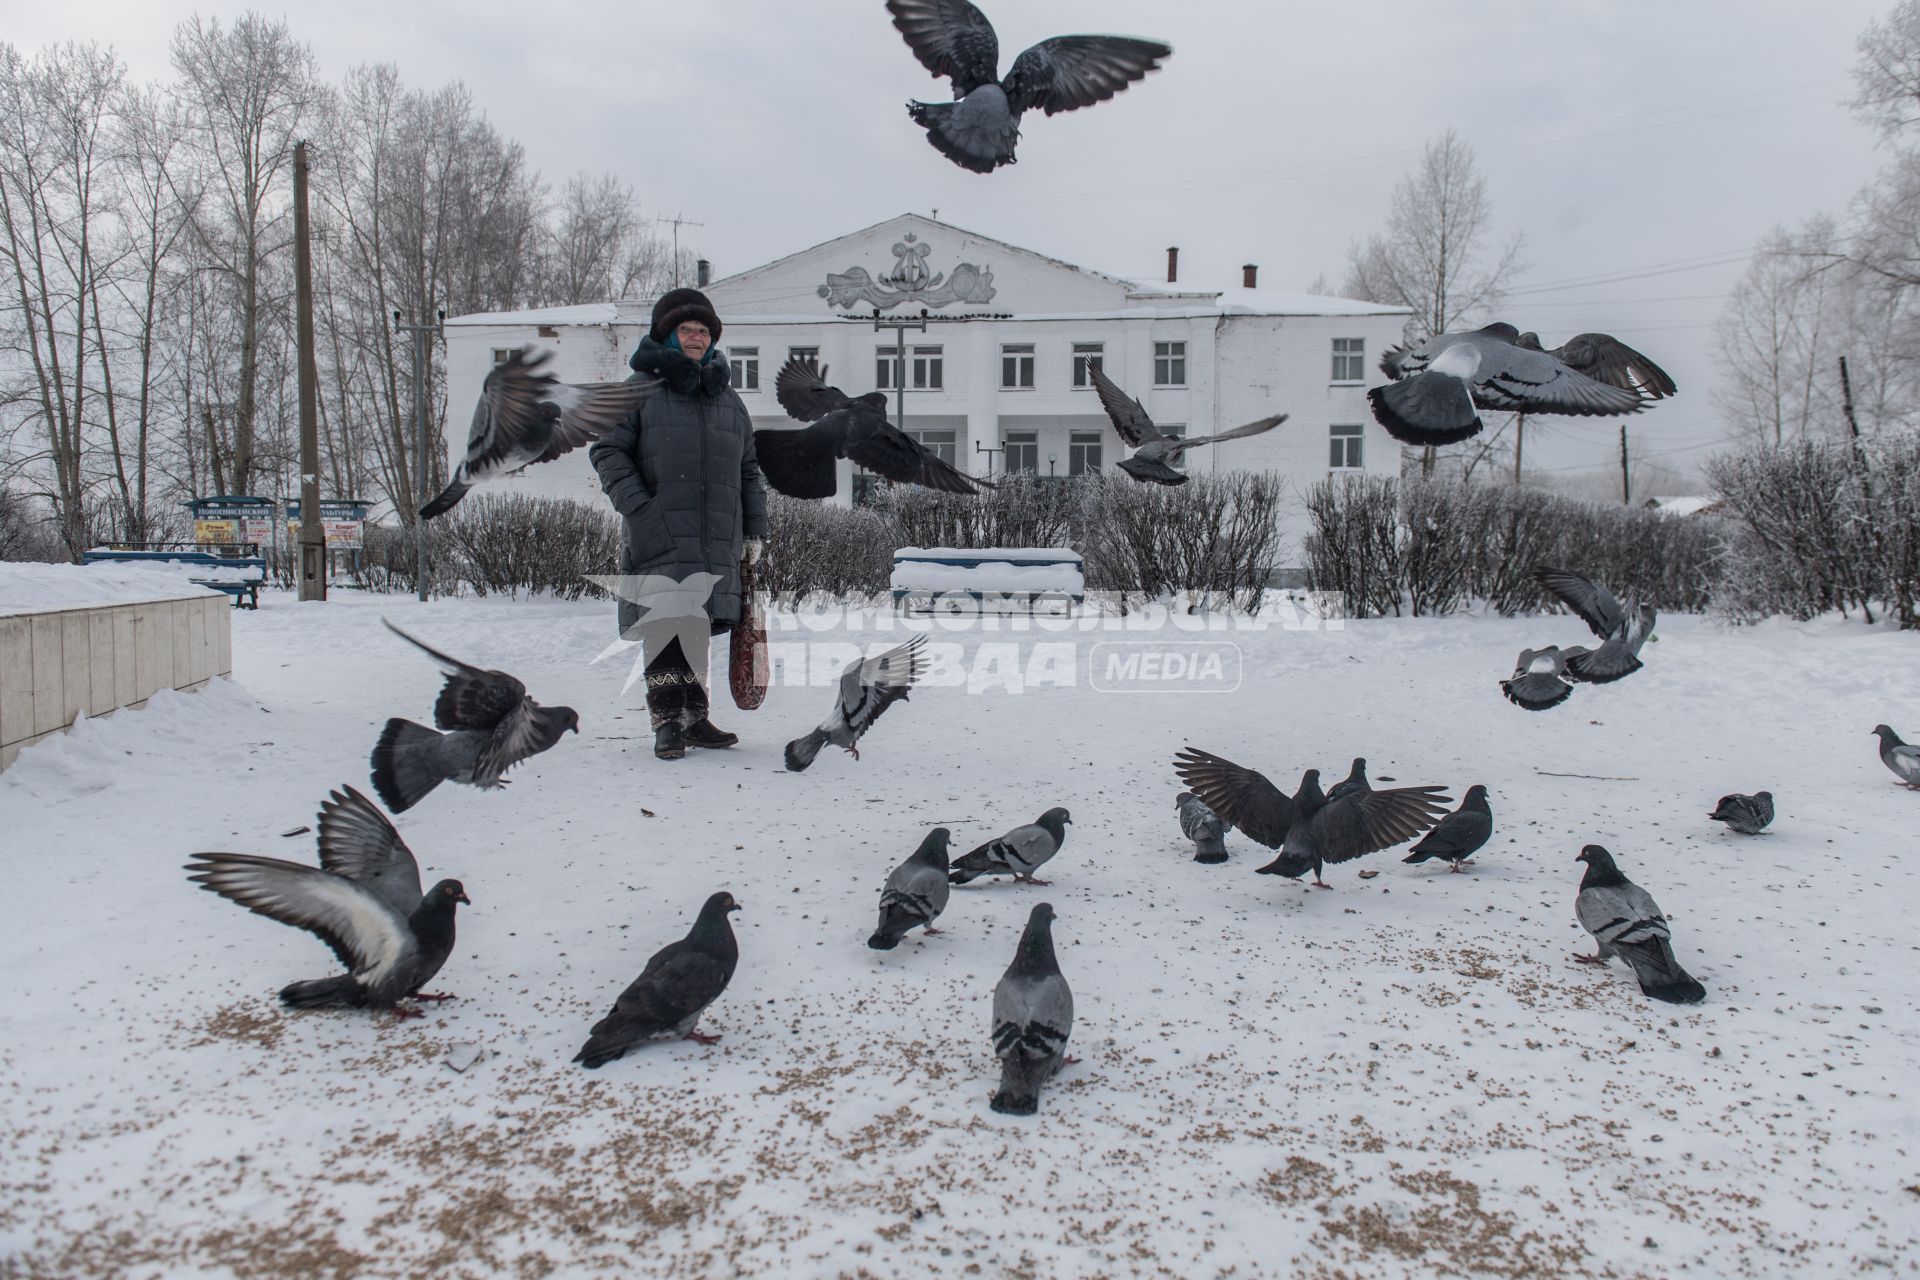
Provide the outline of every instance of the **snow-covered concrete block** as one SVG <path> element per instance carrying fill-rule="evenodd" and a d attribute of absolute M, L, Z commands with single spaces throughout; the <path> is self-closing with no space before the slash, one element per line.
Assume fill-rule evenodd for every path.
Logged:
<path fill-rule="evenodd" d="M 58 614 L 33 616 L 32 621 L 32 668 L 34 711 L 34 732 L 38 734 L 56 731 L 66 722 L 61 719 L 64 674 L 61 657 L 61 627 Z"/>
<path fill-rule="evenodd" d="M 34 733 L 32 658 L 32 629 L 30 619 L 23 617 L 0 617 L 0 746 L 25 739 Z"/>

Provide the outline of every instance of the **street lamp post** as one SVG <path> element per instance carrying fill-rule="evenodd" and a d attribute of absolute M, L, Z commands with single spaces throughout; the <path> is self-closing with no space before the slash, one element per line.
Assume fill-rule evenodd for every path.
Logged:
<path fill-rule="evenodd" d="M 1057 455 L 1050 452 L 1048 456 L 1049 470 L 1049 478 L 1054 478 Z"/>

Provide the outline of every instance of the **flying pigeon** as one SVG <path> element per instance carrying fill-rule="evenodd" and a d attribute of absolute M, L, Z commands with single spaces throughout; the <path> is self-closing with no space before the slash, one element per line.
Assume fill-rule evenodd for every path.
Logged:
<path fill-rule="evenodd" d="M 1920 790 L 1920 746 L 1905 743 L 1889 726 L 1882 724 L 1875 727 L 1873 731 L 1880 739 L 1879 755 L 1882 761 L 1904 785 L 1911 789 Z"/>
<path fill-rule="evenodd" d="M 503 672 L 478 669 L 433 649 L 387 622 L 388 628 L 432 657 L 448 675 L 435 706 L 435 722 L 446 734 L 404 719 L 389 718 L 371 755 L 372 784 L 393 813 L 405 812 L 443 781 L 453 780 L 488 790 L 506 785 L 502 775 L 516 764 L 555 745 L 566 731 L 578 732 L 578 715 L 570 706 L 544 707 L 529 697 L 522 682 Z"/>
<path fill-rule="evenodd" d="M 1544 566 L 1536 567 L 1534 577 L 1588 624 L 1591 630 L 1604 642 L 1592 652 L 1563 651 L 1568 677 L 1579 683 L 1611 683 L 1637 671 L 1644 665 L 1636 656 L 1652 632 L 1658 615 L 1652 606 L 1630 599 L 1625 606 L 1605 587 L 1576 573 Z"/>
<path fill-rule="evenodd" d="M 1072 822 L 1067 808 L 1055 807 L 1046 811 L 1033 823 L 1020 826 L 978 847 L 952 863 L 950 873 L 951 884 L 963 885 L 983 875 L 1011 875 L 1018 881 L 1045 887 L 1049 882 L 1035 879 L 1033 873 L 1056 854 L 1064 841 L 1064 825 Z"/>
<path fill-rule="evenodd" d="M 1512 677 L 1499 683 L 1509 702 L 1531 711 L 1542 711 L 1558 706 L 1570 697 L 1574 686 L 1568 682 L 1567 669 L 1569 660 L 1587 655 L 1590 651 L 1582 646 L 1549 646 L 1540 650 L 1522 649 Z"/>
<path fill-rule="evenodd" d="M 946 908 L 950 893 L 948 845 L 950 833 L 946 827 L 936 827 L 929 832 L 917 850 L 890 873 L 881 894 L 879 924 L 866 945 L 875 950 L 893 950 L 908 931 L 917 926 L 930 934 L 939 932 L 932 923 Z"/>
<path fill-rule="evenodd" d="M 292 1008 L 367 1007 L 390 1010 L 402 1017 L 423 1015 L 397 1007 L 401 999 L 442 1000 L 451 996 L 421 992 L 447 961 L 454 945 L 456 904 L 471 904 L 460 881 L 444 878 L 423 895 L 416 860 L 384 814 L 353 787 L 330 792 L 318 817 L 319 868 L 246 853 L 200 852 L 186 867 L 190 880 L 265 917 L 312 932 L 327 944 L 349 971 L 344 975 L 289 984 L 279 994 L 282 1003 Z"/>
<path fill-rule="evenodd" d="M 837 490 L 836 459 L 847 458 L 886 479 L 950 493 L 977 494 L 980 486 L 995 487 L 959 471 L 887 420 L 886 396 L 878 391 L 851 398 L 823 381 L 824 368 L 818 372 L 800 357 L 790 357 L 776 377 L 776 397 L 789 416 L 812 425 L 800 430 L 759 429 L 754 432 L 755 452 L 765 480 L 779 492 L 797 499 L 830 498 Z"/>
<path fill-rule="evenodd" d="M 640 975 L 621 993 L 610 1012 L 592 1026 L 589 1037 L 572 1061 L 594 1070 L 646 1041 L 678 1037 L 709 1046 L 721 1037 L 695 1031 L 703 1011 L 725 990 L 737 966 L 738 948 L 727 914 L 741 909 L 730 893 L 719 892 L 709 896 L 685 938 L 667 945 L 651 957 Z"/>
<path fill-rule="evenodd" d="M 1338 800 L 1352 793 L 1371 791 L 1371 787 L 1366 775 L 1366 762 L 1364 758 L 1355 757 L 1351 765 L 1348 777 L 1337 784 L 1325 794 L 1328 801 Z"/>
<path fill-rule="evenodd" d="M 1087 367 L 1102 405 L 1122 441 L 1137 452 L 1116 465 L 1137 480 L 1171 486 L 1188 483 L 1189 477 L 1173 468 L 1188 449 L 1263 433 L 1287 420 L 1288 414 L 1272 415 L 1211 436 L 1188 438 L 1165 435 L 1155 426 L 1141 402 L 1128 396 L 1107 377 L 1098 363 L 1090 361 Z"/>
<path fill-rule="evenodd" d="M 1574 959 L 1585 964 L 1604 965 L 1617 954 L 1633 969 L 1645 996 L 1671 1003 L 1697 1003 L 1704 999 L 1705 989 L 1679 966 L 1672 949 L 1668 923 L 1651 897 L 1619 871 L 1608 849 L 1589 843 L 1576 859 L 1588 864 L 1576 901 L 1576 917 L 1598 943 L 1598 955 L 1575 954 Z"/>
<path fill-rule="evenodd" d="M 1577 372 L 1614 387 L 1637 392 L 1650 399 L 1660 399 L 1677 394 L 1677 386 L 1665 371 L 1637 351 L 1607 334 L 1582 332 L 1561 346 L 1544 352 Z M 1514 344 L 1524 350 L 1545 351 L 1536 332 L 1527 332 L 1519 335 Z"/>
<path fill-rule="evenodd" d="M 1318 770 L 1307 770 L 1295 795 L 1289 799 L 1263 775 L 1208 752 L 1188 748 L 1176 756 L 1175 767 L 1184 784 L 1224 818 L 1260 844 L 1280 850 L 1279 857 L 1257 872 L 1297 878 L 1312 870 L 1316 887 L 1330 888 L 1321 877 L 1323 864 L 1344 862 L 1413 838 L 1434 824 L 1451 801 L 1435 785 L 1353 792 L 1331 801 L 1321 792 Z"/>
<path fill-rule="evenodd" d="M 853 660 L 843 671 L 830 716 L 807 735 L 787 743 L 784 762 L 789 771 L 800 772 L 809 767 L 823 746 L 830 743 L 844 748 L 858 761 L 858 742 L 873 724 L 894 702 L 907 700 L 912 684 L 925 673 L 924 634 L 917 634 L 904 643 L 875 656 Z"/>
<path fill-rule="evenodd" d="M 659 386 L 659 379 L 639 377 L 620 383 L 565 384 L 543 369 L 553 358 L 552 351 L 531 355 L 518 349 L 487 375 L 472 421 L 466 453 L 445 489 L 420 509 L 422 519 L 432 519 L 452 509 L 476 483 L 519 472 L 529 465 L 551 461 L 574 449 L 593 442 L 628 419 Z"/>
<path fill-rule="evenodd" d="M 1463 865 L 1473 865 L 1469 858 L 1489 840 L 1492 830 L 1492 817 L 1485 786 L 1476 784 L 1468 789 L 1459 808 L 1444 818 L 1417 843 L 1403 862 L 1414 864 L 1437 858 L 1450 863 L 1450 871 L 1458 872 Z"/>
<path fill-rule="evenodd" d="M 1040 1087 L 1062 1067 L 1077 1060 L 1064 1056 L 1073 1021 L 1072 994 L 1058 966 L 1050 931 L 1056 914 L 1049 903 L 1033 907 L 1013 960 L 994 989 L 992 1024 L 994 1049 L 1002 1064 L 1001 1084 L 989 1103 L 995 1112 L 1028 1116 L 1037 1112 Z"/>
<path fill-rule="evenodd" d="M 909 102 L 906 109 L 934 147 L 963 168 L 983 174 L 1013 162 L 1023 112 L 1039 107 L 1049 116 L 1104 101 L 1145 76 L 1171 54 L 1171 47 L 1157 42 L 1108 35 L 1075 35 L 1047 39 L 1019 54 L 1003 80 L 998 77 L 999 48 L 996 34 L 985 16 L 967 0 L 888 0 L 887 9 L 918 60 L 935 77 L 951 77 L 954 103 Z"/>
<path fill-rule="evenodd" d="M 1436 335 L 1410 348 L 1389 348 L 1379 367 L 1393 381 L 1367 392 L 1375 416 L 1396 440 L 1415 445 L 1446 445 L 1469 439 L 1483 428 L 1477 411 L 1483 408 L 1537 415 L 1609 416 L 1639 412 L 1649 402 L 1636 390 L 1614 386 L 1579 371 L 1546 352 L 1518 347 L 1519 332 L 1512 325 L 1495 323 L 1473 331 Z"/>
<path fill-rule="evenodd" d="M 1224 844 L 1224 835 L 1229 826 L 1219 815 L 1190 791 L 1182 791 L 1175 797 L 1182 833 L 1196 845 L 1195 862 L 1214 864 L 1226 862 L 1228 857 Z"/>

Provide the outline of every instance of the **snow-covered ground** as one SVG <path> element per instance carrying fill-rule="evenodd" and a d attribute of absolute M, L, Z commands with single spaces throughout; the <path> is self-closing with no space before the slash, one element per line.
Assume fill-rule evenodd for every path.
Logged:
<path fill-rule="evenodd" d="M 1522 645 L 1581 639 L 1573 618 L 1404 620 L 1226 635 L 1247 657 L 1236 691 L 1184 695 L 928 687 L 886 715 L 854 761 L 832 749 L 804 776 L 782 771 L 779 748 L 825 712 L 826 689 L 777 686 L 759 712 L 718 711 L 742 747 L 658 764 L 622 657 L 592 664 L 612 631 L 609 605 L 339 597 L 323 608 L 272 595 L 234 620 L 235 682 L 154 701 L 31 748 L 1 779 L 0 1274 L 26 1276 L 1028 1276 L 1811 1276 L 1920 1270 L 1920 1022 L 1915 1010 L 1920 796 L 1893 786 L 1868 731 L 1882 719 L 1920 738 L 1915 637 L 1834 622 L 1739 629 L 1664 617 L 1641 674 L 1537 716 L 1509 706 L 1494 687 Z M 328 787 L 367 784 L 366 755 L 386 715 L 428 719 L 438 674 L 378 624 L 381 613 L 452 653 L 518 674 L 541 701 L 578 707 L 583 732 L 516 771 L 504 793 L 445 787 L 397 821 L 428 877 L 460 876 L 473 899 L 427 1020 L 279 1010 L 277 987 L 334 970 L 322 944 L 195 889 L 180 868 L 191 852 L 221 848 L 312 860 L 311 821 Z M 1400 865 L 1398 850 L 1328 870 L 1332 893 L 1250 873 L 1267 853 L 1230 834 L 1228 865 L 1196 866 L 1178 836 L 1170 758 L 1185 743 L 1222 753 L 1283 782 L 1366 755 L 1375 781 L 1490 786 L 1497 832 L 1471 875 Z M 592 1074 L 567 1062 L 616 993 L 722 887 L 739 897 L 740 970 L 704 1023 L 719 1045 L 657 1044 Z M 1078 1000 L 1077 1054 L 1030 1120 L 990 1112 L 989 998 L 1032 903 L 1055 903 L 1061 964 Z M 951 826 L 957 852 L 1060 803 L 1075 817 L 1045 890 L 989 882 L 954 893 L 941 936 L 868 951 L 878 884 L 932 824 Z M 1649 1004 L 1624 969 L 1575 966 L 1577 851 L 1603 842 L 1671 916 L 1678 955 L 1710 992 L 1698 1008 Z M 1774 791 L 1775 832 L 1741 839 L 1704 818 L 1723 791 Z M 462 1044 L 485 1051 L 463 1074 L 442 1061 Z M 866 640 L 837 630 L 775 639 Z"/>

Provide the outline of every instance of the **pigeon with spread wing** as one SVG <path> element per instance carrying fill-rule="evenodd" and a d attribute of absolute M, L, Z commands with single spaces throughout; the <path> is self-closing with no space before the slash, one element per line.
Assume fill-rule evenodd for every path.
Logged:
<path fill-rule="evenodd" d="M 1166 435 L 1155 426 L 1141 401 L 1126 395 L 1104 372 L 1098 363 L 1089 360 L 1087 368 L 1101 403 L 1121 440 L 1137 452 L 1116 465 L 1137 480 L 1171 486 L 1186 484 L 1189 477 L 1174 469 L 1189 449 L 1263 433 L 1287 420 L 1288 414 L 1271 415 L 1215 435 L 1188 438 Z"/>
<path fill-rule="evenodd" d="M 755 450 L 762 475 L 774 489 L 791 497 L 810 499 L 831 497 L 837 490 L 836 461 L 844 457 L 889 480 L 951 493 L 974 494 L 986 483 L 965 475 L 888 421 L 885 395 L 875 391 L 853 398 L 824 381 L 824 373 L 798 357 L 789 358 L 776 377 L 776 397 L 789 416 L 812 425 L 800 430 L 757 429 L 754 433 Z"/>

